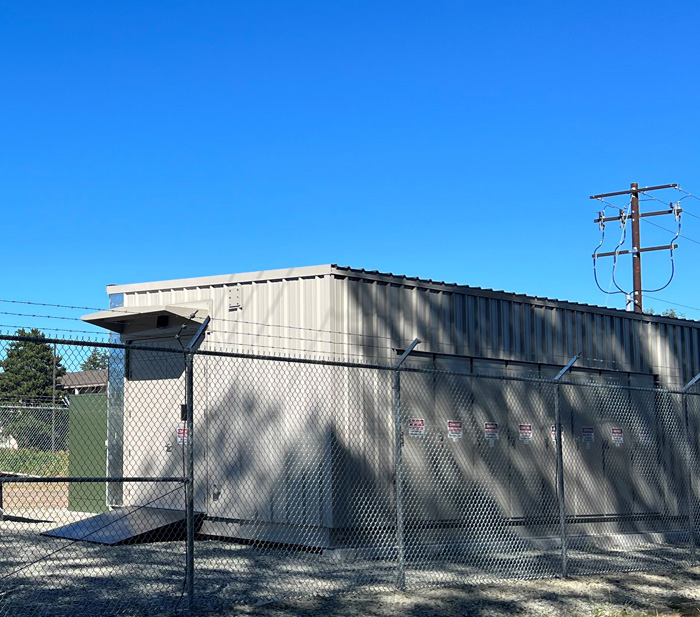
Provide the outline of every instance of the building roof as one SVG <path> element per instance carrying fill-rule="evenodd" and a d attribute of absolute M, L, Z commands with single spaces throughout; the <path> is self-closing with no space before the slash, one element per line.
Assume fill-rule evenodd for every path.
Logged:
<path fill-rule="evenodd" d="M 64 388 L 75 388 L 96 387 L 105 386 L 108 381 L 108 372 L 105 368 L 100 370 L 90 370 L 66 373 L 62 378 L 61 382 Z"/>

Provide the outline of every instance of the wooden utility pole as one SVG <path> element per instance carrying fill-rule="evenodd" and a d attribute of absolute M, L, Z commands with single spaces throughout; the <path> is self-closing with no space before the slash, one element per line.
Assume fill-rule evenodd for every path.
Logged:
<path fill-rule="evenodd" d="M 632 247 L 633 251 L 632 255 L 633 263 L 633 301 L 634 311 L 639 313 L 643 312 L 642 305 L 642 288 L 641 265 L 641 254 L 639 249 L 641 248 L 639 217 L 639 202 L 638 183 L 631 183 L 630 188 L 631 192 L 631 213 L 632 235 Z"/>
<path fill-rule="evenodd" d="M 593 257 L 604 257 L 628 254 L 632 254 L 633 262 L 633 300 L 634 312 L 642 313 L 642 284 L 641 253 L 650 251 L 675 249 L 678 245 L 667 245 L 641 248 L 639 220 L 644 217 L 681 213 L 680 209 L 671 208 L 667 210 L 644 213 L 639 213 L 639 194 L 662 189 L 677 188 L 678 184 L 670 184 L 647 187 L 640 189 L 637 182 L 630 184 L 630 189 L 628 190 L 590 196 L 590 199 L 602 199 L 622 195 L 631 195 L 631 212 L 630 216 L 632 228 L 632 250 L 618 251 L 597 254 Z M 602 211 L 600 217 L 593 221 L 602 225 L 606 222 L 611 221 L 623 220 L 627 217 L 621 212 L 620 216 L 612 217 L 603 217 Z"/>

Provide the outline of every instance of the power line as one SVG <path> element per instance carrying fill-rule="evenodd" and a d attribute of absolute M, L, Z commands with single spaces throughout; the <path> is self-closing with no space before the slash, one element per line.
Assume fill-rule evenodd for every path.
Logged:
<path fill-rule="evenodd" d="M 675 234 L 676 232 L 650 221 L 643 219 L 646 223 L 652 225 L 669 233 Z M 684 234 L 679 234 L 679 237 L 689 241 L 700 245 L 700 242 Z"/>
<path fill-rule="evenodd" d="M 57 319 L 62 320 L 77 321 L 81 322 L 82 320 L 80 318 L 50 315 L 31 314 L 23 313 L 12 312 L 0 311 L 0 315 L 17 316 L 35 318 Z"/>
<path fill-rule="evenodd" d="M 230 319 L 219 317 L 212 317 L 212 321 L 218 321 L 259 326 L 269 328 L 279 328 L 331 334 L 393 340 L 393 337 L 381 335 L 364 333 L 357 333 L 335 330 L 323 329 L 301 326 L 277 324 L 270 324 L 240 319 Z M 69 309 L 76 310 L 84 310 L 100 312 L 106 310 L 93 307 L 85 306 L 68 305 L 28 301 L 5 299 L 0 299 L 0 303 L 6 303 Z M 34 315 L 22 313 L 0 312 L 0 314 L 29 317 L 42 318 L 52 318 L 79 321 L 83 322 L 81 318 L 46 315 Z M 136 310 L 131 310 L 127 307 L 118 307 L 109 310 L 117 312 L 122 312 L 128 315 L 138 315 L 142 311 Z"/>
<path fill-rule="evenodd" d="M 55 328 L 46 326 L 42 326 L 39 330 L 45 330 L 53 332 L 65 332 L 70 333 L 85 334 L 95 336 L 101 336 L 106 337 L 110 334 L 103 332 L 94 332 L 82 330 L 69 329 Z M 0 324 L 0 328 L 25 329 L 29 327 L 25 325 Z"/>
<path fill-rule="evenodd" d="M 684 308 L 691 310 L 694 310 L 700 312 L 700 308 L 671 301 L 665 299 L 657 296 L 653 296 L 655 300 L 661 301 L 663 303 Z"/>
<path fill-rule="evenodd" d="M 369 343 L 354 343 L 340 340 L 336 341 L 319 338 L 296 337 L 277 334 L 272 334 L 249 332 L 242 332 L 219 330 L 210 330 L 210 332 L 218 332 L 232 335 L 278 339 L 298 341 L 306 342 L 316 344 L 345 345 L 343 346 L 360 345 L 364 347 L 385 349 L 391 347 L 388 345 L 377 345 Z M 44 315 L 1 311 L 0 314 L 30 318 L 57 319 L 62 320 L 83 321 L 79 318 L 69 317 L 43 314 Z M 76 330 L 53 328 L 47 326 L 42 329 L 53 331 L 58 331 L 91 334 L 95 334 L 104 336 L 108 333 L 98 332 L 93 332 L 82 330 Z M 390 341 L 396 340 L 391 337 L 387 337 L 375 335 L 360 335 L 349 333 L 341 333 L 348 337 L 371 337 L 383 339 Z M 236 323 L 242 323 L 258 325 L 266 325 L 253 322 L 248 322 L 213 318 L 212 321 L 224 321 Z M 143 322 L 132 322 L 136 325 L 150 326 L 151 324 Z M 16 326 L 6 325 L 3 327 L 27 327 L 25 326 Z M 328 331 L 318 331 L 325 333 L 331 333 Z"/>

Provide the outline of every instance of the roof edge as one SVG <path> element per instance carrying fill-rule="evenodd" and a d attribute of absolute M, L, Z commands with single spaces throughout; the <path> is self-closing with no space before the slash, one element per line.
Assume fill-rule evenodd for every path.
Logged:
<path fill-rule="evenodd" d="M 376 271 L 371 271 L 332 264 L 334 276 L 375 281 L 390 284 L 398 284 L 432 290 L 519 302 L 532 305 L 553 308 L 565 308 L 571 310 L 604 314 L 616 317 L 625 317 L 638 320 L 672 323 L 685 322 L 696 327 L 700 325 L 698 320 L 647 313 L 638 313 L 621 309 L 586 303 L 505 291 L 421 278 Z"/>
<path fill-rule="evenodd" d="M 333 266 L 327 265 L 311 266 L 232 274 L 189 278 L 106 286 L 106 293 L 110 294 L 181 289 L 203 286 L 221 286 L 229 284 L 244 283 L 260 281 L 280 280 L 331 275 Z"/>

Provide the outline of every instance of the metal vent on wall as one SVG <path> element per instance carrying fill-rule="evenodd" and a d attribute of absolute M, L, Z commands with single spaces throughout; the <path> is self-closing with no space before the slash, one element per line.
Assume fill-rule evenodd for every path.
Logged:
<path fill-rule="evenodd" d="M 239 310 L 242 308 L 241 301 L 241 290 L 239 284 L 228 288 L 228 299 L 229 311 Z"/>

